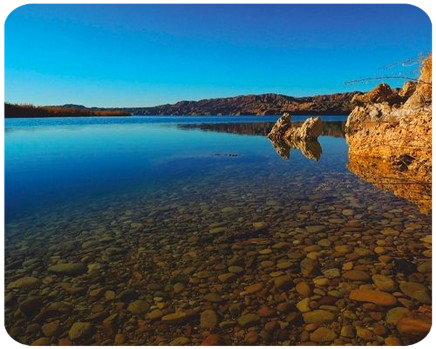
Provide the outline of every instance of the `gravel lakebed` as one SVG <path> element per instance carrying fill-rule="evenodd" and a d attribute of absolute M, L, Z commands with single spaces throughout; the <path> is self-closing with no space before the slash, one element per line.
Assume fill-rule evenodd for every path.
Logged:
<path fill-rule="evenodd" d="M 37 215 L 31 215 L 6 223 L 5 317 L 8 334 L 23 344 L 44 345 L 294 345 L 300 344 L 335 345 L 409 345 L 425 337 L 431 325 L 431 216 L 423 215 L 410 203 L 375 189 L 351 176 L 339 179 L 332 175 L 319 182 L 319 178 L 293 178 L 298 185 L 257 183 L 228 178 L 207 189 L 198 182 L 170 188 L 158 188 L 145 194 L 97 201 L 81 206 L 58 207 Z"/>

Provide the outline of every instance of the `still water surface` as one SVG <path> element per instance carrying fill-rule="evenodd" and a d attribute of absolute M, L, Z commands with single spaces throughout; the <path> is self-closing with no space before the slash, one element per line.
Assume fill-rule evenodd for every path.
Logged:
<path fill-rule="evenodd" d="M 422 214 L 415 205 L 362 181 L 347 169 L 348 160 L 343 117 L 325 116 L 324 134 L 314 148 L 276 150 L 266 135 L 276 119 L 267 117 L 162 117 L 5 119 L 5 196 L 6 212 L 5 241 L 5 320 L 8 333 L 20 343 L 40 345 L 150 345 L 213 344 L 254 345 L 343 344 L 360 345 L 411 344 L 423 337 L 404 333 L 385 319 L 389 309 L 400 306 L 403 315 L 410 310 L 421 328 L 428 328 L 431 314 L 431 217 Z M 350 295 L 363 285 L 360 298 Z"/>
<path fill-rule="evenodd" d="M 288 164 L 277 157 L 269 140 L 265 137 L 201 131 L 201 124 L 239 124 L 266 123 L 271 126 L 275 117 L 126 117 L 120 118 L 64 118 L 6 119 L 5 157 L 6 165 L 6 221 L 52 206 L 82 201 L 84 205 L 94 198 L 106 195 L 129 192 L 198 181 L 206 187 L 213 184 L 213 178 L 220 175 L 235 177 L 250 182 L 263 179 L 261 173 L 289 171 L 290 179 L 297 170 L 299 174 L 310 176 L 326 170 L 343 170 L 346 175 L 345 165 L 347 148 L 344 139 L 323 137 L 319 140 L 324 147 L 325 157 L 320 163 L 312 163 L 296 152 Z M 343 121 L 344 117 L 326 116 L 324 120 Z M 225 154 L 236 154 L 237 157 L 228 158 Z M 305 117 L 296 117 L 301 120 Z"/>

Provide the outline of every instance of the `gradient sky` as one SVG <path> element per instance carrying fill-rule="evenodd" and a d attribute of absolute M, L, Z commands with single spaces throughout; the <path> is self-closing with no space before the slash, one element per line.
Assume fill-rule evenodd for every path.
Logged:
<path fill-rule="evenodd" d="M 417 68 L 398 66 L 390 71 L 382 67 L 431 51 L 431 21 L 423 11 L 411 5 L 27 5 L 14 10 L 5 21 L 5 100 L 14 103 L 32 103 L 38 105 L 55 105 L 69 103 L 83 104 L 89 106 L 149 106 L 186 100 L 272 92 L 296 96 L 302 96 L 358 90 L 368 90 L 380 82 L 346 85 L 346 81 L 362 78 L 403 73 Z M 392 80 L 391 85 L 400 86 L 404 81 Z"/>

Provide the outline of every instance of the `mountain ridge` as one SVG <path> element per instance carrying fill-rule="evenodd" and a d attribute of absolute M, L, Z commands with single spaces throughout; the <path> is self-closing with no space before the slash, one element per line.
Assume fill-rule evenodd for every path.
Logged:
<path fill-rule="evenodd" d="M 126 108 L 126 110 L 130 110 L 134 115 L 172 115 L 176 116 L 181 115 L 229 115 L 233 116 L 244 115 L 279 115 L 284 112 L 288 112 L 296 114 L 317 113 L 322 114 L 348 114 L 353 108 L 351 101 L 354 96 L 362 94 L 362 92 L 355 91 L 353 92 L 340 93 L 302 97 L 296 97 L 273 93 L 241 95 L 231 97 L 227 97 L 204 99 L 194 101 L 190 100 L 184 100 L 171 104 L 165 104 L 152 107 Z"/>
<path fill-rule="evenodd" d="M 44 116 L 44 111 L 49 116 L 72 116 L 72 110 L 78 113 L 77 116 L 114 116 L 114 112 L 119 112 L 123 115 L 166 116 L 201 116 L 223 116 L 258 115 L 262 116 L 269 115 L 280 115 L 286 112 L 296 115 L 309 114 L 325 115 L 329 114 L 348 115 L 354 107 L 352 101 L 354 96 L 364 94 L 359 91 L 300 97 L 296 97 L 273 93 L 241 95 L 236 96 L 195 100 L 184 100 L 171 104 L 166 104 L 150 107 L 124 107 L 114 108 L 88 107 L 78 104 L 68 104 L 53 106 L 45 106 L 37 107 L 26 105 L 5 103 L 5 117 L 21 117 Z M 53 110 L 56 110 L 56 115 L 53 115 Z"/>

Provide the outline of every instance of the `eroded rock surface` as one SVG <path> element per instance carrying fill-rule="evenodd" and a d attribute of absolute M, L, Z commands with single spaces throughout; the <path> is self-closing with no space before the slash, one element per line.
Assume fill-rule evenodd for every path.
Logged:
<path fill-rule="evenodd" d="M 308 141 L 312 140 L 316 140 L 323 131 L 323 124 L 320 117 L 313 117 L 309 118 L 299 127 L 293 124 L 292 123 L 292 116 L 288 113 L 284 113 L 282 117 L 276 122 L 268 136 L 271 139 L 283 139 L 287 140 L 291 139 L 296 140 L 304 140 Z"/>
<path fill-rule="evenodd" d="M 277 152 L 284 159 L 289 159 L 291 149 L 299 149 L 305 157 L 318 161 L 322 153 L 322 149 L 317 139 L 323 132 L 323 123 L 319 117 L 311 118 L 307 119 L 300 127 L 291 122 L 291 117 L 289 113 L 284 113 L 282 117 L 275 123 L 268 136 Z"/>
<path fill-rule="evenodd" d="M 416 203 L 423 211 L 427 212 L 431 209 L 432 143 L 431 74 L 432 68 L 431 55 L 424 60 L 421 75 L 416 83 L 406 82 L 403 88 L 398 92 L 392 90 L 388 85 L 384 84 L 378 86 L 367 94 L 355 97 L 354 102 L 358 105 L 349 116 L 346 125 L 346 138 L 349 145 L 349 161 L 348 168 L 358 176 L 384 189 L 391 191 L 396 195 Z"/>

